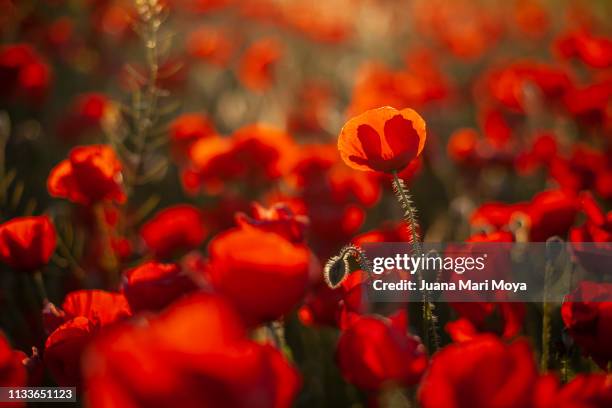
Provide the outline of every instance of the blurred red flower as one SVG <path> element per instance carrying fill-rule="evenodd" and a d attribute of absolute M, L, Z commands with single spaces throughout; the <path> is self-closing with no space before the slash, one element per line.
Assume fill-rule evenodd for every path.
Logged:
<path fill-rule="evenodd" d="M 35 271 L 48 263 L 56 247 L 56 234 L 54 226 L 48 216 L 32 216 L 30 217 L 19 217 L 11 220 L 0 225 L 0 260 L 15 269 L 27 271 Z"/>
<path fill-rule="evenodd" d="M 78 138 L 89 132 L 93 131 L 100 130 L 105 116 L 111 112 L 114 108 L 113 103 L 105 94 L 92 92 L 78 95 L 71 104 L 68 111 L 58 124 L 58 135 L 64 139 L 69 140 Z"/>
<path fill-rule="evenodd" d="M 201 184 L 210 193 L 217 193 L 223 190 L 225 185 L 234 182 L 248 183 L 251 189 L 265 185 L 285 175 L 293 162 L 295 153 L 295 144 L 290 135 L 278 129 L 260 124 L 256 124 L 243 127 L 234 132 L 230 137 L 210 137 L 201 139 L 193 145 L 190 151 L 190 190 L 196 190 Z"/>
<path fill-rule="evenodd" d="M 500 230 L 509 225 L 516 213 L 524 213 L 528 205 L 527 203 L 510 204 L 498 202 L 489 202 L 483 204 L 473 212 L 470 218 L 470 222 L 473 226 L 481 228 L 492 228 L 496 230 Z"/>
<path fill-rule="evenodd" d="M 612 39 L 603 36 L 599 37 L 594 35 L 590 32 L 583 28 L 583 29 L 568 33 L 559 38 L 554 45 L 557 52 L 564 58 L 578 58 L 586 64 L 596 68 L 607 68 L 612 66 Z"/>
<path fill-rule="evenodd" d="M 50 67 L 38 53 L 28 44 L 8 44 L 0 47 L 0 86 L 3 90 L 2 97 L 15 98 L 24 98 L 27 102 L 38 104 L 43 101 L 49 89 L 52 77 L 52 72 Z"/>
<path fill-rule="evenodd" d="M 58 310 L 52 303 L 48 303 L 43 310 L 43 321 L 47 332 L 51 332 L 64 323 L 76 317 L 85 317 L 92 322 L 96 328 L 103 327 L 130 316 L 131 312 L 128 304 L 123 294 L 103 291 L 101 290 L 77 290 L 67 294 L 62 305 Z"/>
<path fill-rule="evenodd" d="M 172 145 L 173 151 L 179 159 L 187 157 L 189 150 L 193 144 L 199 140 L 216 135 L 216 132 L 211 121 L 205 115 L 197 113 L 184 113 L 173 120 L 169 126 L 169 134 Z"/>
<path fill-rule="evenodd" d="M 342 299 L 342 291 L 338 289 L 332 289 L 324 282 L 319 282 L 316 286 L 310 289 L 302 304 L 298 311 L 298 317 L 302 324 L 306 326 L 327 326 L 336 327 L 339 309 L 339 304 Z"/>
<path fill-rule="evenodd" d="M 384 106 L 422 106 L 445 99 L 451 92 L 449 81 L 446 75 L 441 70 L 437 59 L 427 51 L 410 53 L 406 57 L 406 68 L 399 70 L 393 70 L 378 63 L 366 63 L 359 68 L 357 75 L 357 80 L 354 87 L 351 102 L 347 110 L 348 115 L 358 115 L 368 110 Z"/>
<path fill-rule="evenodd" d="M 361 316 L 352 325 L 342 332 L 337 345 L 336 358 L 342 374 L 346 380 L 365 390 L 379 390 L 388 385 L 410 386 L 417 383 L 427 366 L 427 359 L 423 347 L 418 339 L 408 334 L 405 320 L 396 315 L 392 319 L 379 316 Z"/>
<path fill-rule="evenodd" d="M 186 48 L 188 53 L 194 58 L 200 59 L 218 67 L 226 67 L 229 63 L 234 53 L 235 45 L 230 36 L 232 35 L 231 31 L 218 28 L 205 26 L 192 31 L 188 36 L 186 42 Z"/>
<path fill-rule="evenodd" d="M 434 0 L 426 2 L 416 2 L 412 5 L 411 10 L 419 30 L 433 39 L 447 51 L 454 56 L 466 60 L 474 60 L 480 58 L 497 43 L 503 31 L 502 17 L 497 10 L 465 0 L 449 3 L 438 0 Z"/>
<path fill-rule="evenodd" d="M 582 281 L 572 292 L 565 297 L 561 310 L 563 321 L 569 333 L 579 346 L 583 349 L 584 353 L 592 357 L 595 362 L 604 370 L 612 359 L 612 351 L 607 340 L 612 336 L 612 302 L 607 300 L 612 299 L 612 284 Z"/>
<path fill-rule="evenodd" d="M 563 96 L 564 92 L 570 88 L 571 82 L 570 78 L 566 72 L 556 66 L 533 61 L 519 61 L 505 66 L 500 69 L 492 71 L 486 80 L 488 85 L 488 89 L 492 96 L 499 102 L 508 108 L 523 112 L 526 104 L 525 96 L 529 86 L 535 86 L 544 98 L 551 100 L 555 98 Z"/>
<path fill-rule="evenodd" d="M 558 381 L 552 376 L 548 376 L 540 383 L 537 398 L 537 408 L 604 408 L 609 407 L 612 403 L 612 384 L 609 373 L 591 373 L 589 374 L 578 374 L 566 385 L 559 387 Z"/>
<path fill-rule="evenodd" d="M 500 203 L 496 202 L 486 203 L 481 206 L 472 214 L 470 221 L 473 226 L 491 227 L 498 231 L 507 228 L 512 223 L 520 221 L 529 232 L 529 241 L 542 242 L 553 236 L 565 237 L 575 220 L 579 206 L 578 197 L 560 190 L 548 190 L 535 195 L 530 202 L 525 202 L 513 204 Z"/>
<path fill-rule="evenodd" d="M 83 351 L 92 339 L 104 328 L 131 315 L 128 304 L 123 295 L 99 290 L 80 290 L 68 294 L 60 310 L 49 304 L 43 312 L 43 319 L 50 334 L 45 343 L 44 362 L 59 385 L 66 386 L 76 386 L 81 384 L 81 359 Z"/>
<path fill-rule="evenodd" d="M 247 49 L 242 57 L 239 69 L 238 76 L 244 86 L 253 91 L 264 91 L 270 87 L 274 80 L 274 70 L 283 53 L 282 44 L 277 40 L 273 38 L 264 38 L 255 42 Z"/>
<path fill-rule="evenodd" d="M 383 107 L 368 111 L 349 120 L 342 129 L 338 141 L 338 148 L 342 158 L 348 166 L 358 170 L 387 172 L 401 171 L 422 152 L 425 142 L 425 122 L 416 112 L 410 109 L 399 110 L 389 107 Z"/>
<path fill-rule="evenodd" d="M 92 145 L 88 146 L 77 146 L 70 151 L 68 159 L 64 160 L 52 169 L 47 180 L 47 188 L 50 195 L 67 199 L 75 203 L 90 205 L 102 201 L 114 201 L 122 204 L 126 198 L 122 185 L 121 164 L 111 147 L 104 145 Z"/>
<path fill-rule="evenodd" d="M 565 237 L 573 224 L 577 215 L 579 206 L 578 198 L 572 194 L 568 194 L 560 190 L 551 190 L 538 193 L 532 199 L 526 212 L 529 222 L 529 237 L 531 241 L 538 242 L 542 242 L 551 237 L 556 236 Z"/>
<path fill-rule="evenodd" d="M 246 227 L 232 229 L 219 234 L 209 243 L 210 269 L 210 282 L 218 292 L 226 296 L 237 308 L 248 323 L 254 325 L 279 318 L 296 306 L 305 293 L 308 277 L 308 271 L 311 254 L 306 246 L 293 244 L 280 235 L 245 226 Z M 268 255 L 274 253 L 273 257 Z"/>
<path fill-rule="evenodd" d="M 140 234 L 149 250 L 153 252 L 156 257 L 161 259 L 171 257 L 180 251 L 187 251 L 198 247 L 204 240 L 207 234 L 207 230 L 203 222 L 203 216 L 201 211 L 190 205 L 181 204 L 166 208 L 160 211 L 142 226 Z"/>
<path fill-rule="evenodd" d="M 592 127 L 603 126 L 604 130 L 608 132 L 612 131 L 612 112 L 609 106 L 609 101 L 612 96 L 612 78 L 605 78 L 601 80 L 597 80 L 592 83 L 582 86 L 576 86 L 566 92 L 563 99 L 564 104 L 569 113 L 581 123 Z"/>
<path fill-rule="evenodd" d="M 147 325 L 124 325 L 102 336 L 93 343 L 86 355 L 83 366 L 87 389 L 86 399 L 90 407 L 124 406 L 135 407 L 155 406 L 160 407 L 235 407 L 256 406 L 278 408 L 289 408 L 300 386 L 300 377 L 296 370 L 286 361 L 278 350 L 269 345 L 261 345 L 251 341 L 234 310 L 222 298 L 198 292 L 174 304 L 157 318 L 151 319 Z"/>
<path fill-rule="evenodd" d="M 581 210 L 585 214 L 586 218 L 585 222 L 580 226 L 572 228 L 569 233 L 569 239 L 573 252 L 577 257 L 580 264 L 588 271 L 598 276 L 602 276 L 610 272 L 609 265 L 610 265 L 612 250 L 612 210 L 605 214 L 599 206 L 590 192 L 586 192 L 581 195 Z M 585 246 L 581 243 L 587 243 Z"/>
<path fill-rule="evenodd" d="M 445 329 L 454 342 L 460 342 L 473 339 L 482 333 L 492 333 L 500 336 L 506 339 L 511 339 L 518 335 L 522 329 L 526 314 L 525 304 L 513 302 L 486 303 L 488 302 L 455 302 L 450 305 L 461 317 L 446 324 Z"/>
<path fill-rule="evenodd" d="M 252 217 L 244 213 L 240 212 L 236 214 L 236 222 L 238 226 L 244 226 L 248 225 L 265 231 L 274 232 L 282 236 L 288 240 L 296 244 L 304 242 L 305 231 L 309 222 L 308 217 L 301 215 L 295 214 L 291 208 L 285 203 L 279 202 L 268 208 L 266 208 L 255 202 L 252 205 Z"/>
<path fill-rule="evenodd" d="M 157 311 L 161 310 L 180 297 L 189 292 L 195 290 L 197 286 L 192 278 L 188 274 L 183 272 L 180 266 L 176 264 L 166 264 L 154 262 L 148 262 L 134 268 L 130 269 L 125 272 L 122 286 L 122 291 L 133 312 L 148 311 Z"/>
<path fill-rule="evenodd" d="M 83 351 L 96 332 L 95 324 L 84 317 L 78 316 L 62 324 L 54 331 L 50 334 L 45 343 L 44 363 L 53 377 L 60 386 L 77 386 L 81 384 L 81 376 L 80 372 L 81 358 Z"/>
<path fill-rule="evenodd" d="M 555 160 L 557 156 L 558 146 L 556 138 L 554 134 L 547 132 L 538 132 L 534 137 L 530 145 L 523 151 L 518 154 L 515 158 L 514 168 L 522 174 L 530 175 L 539 168 L 549 168 L 553 160 Z"/>
<path fill-rule="evenodd" d="M 23 352 L 13 350 L 2 332 L 0 332 L 0 386 L 5 387 L 22 387 L 27 385 L 27 373 L 23 361 L 26 356 Z M 20 404 L 16 404 L 8 406 L 21 406 Z"/>
<path fill-rule="evenodd" d="M 508 345 L 491 335 L 482 335 L 470 341 L 448 345 L 432 357 L 429 369 L 424 376 L 419 392 L 419 400 L 423 408 L 453 407 L 458 408 L 487 408 L 494 407 L 503 408 L 532 407 L 534 388 L 538 379 L 538 374 L 528 342 L 522 339 Z"/>
<path fill-rule="evenodd" d="M 454 161 L 461 164 L 473 165 L 478 164 L 478 153 L 480 138 L 478 133 L 475 129 L 469 128 L 462 128 L 453 132 L 448 140 L 447 149 L 448 156 Z"/>
<path fill-rule="evenodd" d="M 605 151 L 601 151 L 583 144 L 578 143 L 573 145 L 571 153 L 568 158 L 562 157 L 555 158 L 551 163 L 550 172 L 550 176 L 560 185 L 563 190 L 576 193 L 588 189 L 593 190 L 606 199 L 612 198 L 612 150 Z"/>
<path fill-rule="evenodd" d="M 409 242 L 411 238 L 411 234 L 408 226 L 403 223 L 394 223 L 388 222 L 383 224 L 380 228 L 368 231 L 357 236 L 352 239 L 353 243 L 360 246 L 365 243 L 388 242 Z"/>

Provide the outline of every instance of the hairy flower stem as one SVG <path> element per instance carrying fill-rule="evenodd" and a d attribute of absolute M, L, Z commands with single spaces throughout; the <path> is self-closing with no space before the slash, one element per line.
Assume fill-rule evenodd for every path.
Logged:
<path fill-rule="evenodd" d="M 397 171 L 393 171 L 393 180 L 392 185 L 397 199 L 403 211 L 403 220 L 408 226 L 410 234 L 410 243 L 412 246 L 413 256 L 418 256 L 422 253 L 419 232 L 419 226 L 415 208 L 409 193 L 408 189 L 402 179 L 399 178 Z M 437 317 L 434 313 L 435 306 L 429 301 L 429 297 L 427 291 L 423 291 L 423 305 L 422 310 L 424 342 L 429 346 L 431 341 L 431 346 L 434 352 L 439 348 L 439 336 L 437 326 Z M 419 280 L 423 280 L 422 270 L 418 270 L 417 275 Z"/>

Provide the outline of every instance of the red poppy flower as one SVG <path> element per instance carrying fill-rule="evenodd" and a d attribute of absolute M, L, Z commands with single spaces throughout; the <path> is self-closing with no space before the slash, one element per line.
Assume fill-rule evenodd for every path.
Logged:
<path fill-rule="evenodd" d="M 507 107 L 514 110 L 523 111 L 525 107 L 525 93 L 526 87 L 530 84 L 537 87 L 544 98 L 551 100 L 558 98 L 566 91 L 570 88 L 571 84 L 570 78 L 565 71 L 553 65 L 531 61 L 520 61 L 508 65 L 491 73 L 487 80 L 489 91 L 494 98 Z"/>
<path fill-rule="evenodd" d="M 411 234 L 409 228 L 403 223 L 384 223 L 381 227 L 361 234 L 353 238 L 352 242 L 357 245 L 361 246 L 365 243 L 384 242 L 408 242 L 411 238 Z"/>
<path fill-rule="evenodd" d="M 605 214 L 589 192 L 586 192 L 581 195 L 581 209 L 587 218 L 581 226 L 570 229 L 569 238 L 571 243 L 573 252 L 577 257 L 581 265 L 588 271 L 599 277 L 610 272 L 609 265 L 610 265 L 612 250 L 612 210 Z M 588 243 L 586 246 L 581 243 Z"/>
<path fill-rule="evenodd" d="M 330 115 L 333 101 L 335 96 L 329 84 L 324 82 L 309 80 L 300 86 L 296 96 L 297 101 L 289 107 L 289 111 L 287 115 L 287 127 L 290 132 L 302 133 L 310 135 L 316 134 L 325 130 L 325 121 Z"/>
<path fill-rule="evenodd" d="M 424 348 L 416 338 L 408 334 L 404 325 L 390 319 L 379 316 L 361 316 L 352 325 L 342 332 L 337 345 L 336 358 L 342 374 L 346 380 L 365 390 L 379 390 L 388 385 L 395 384 L 402 386 L 408 386 L 417 384 L 427 365 L 427 358 L 424 352 Z"/>
<path fill-rule="evenodd" d="M 77 290 L 67 294 L 60 309 L 56 308 L 52 303 L 48 304 L 43 311 L 43 320 L 45 324 L 45 328 L 48 332 L 52 332 L 60 325 L 76 317 L 85 317 L 93 323 L 95 327 L 103 327 L 130 316 L 131 312 L 128 304 L 125 298 L 122 294 L 103 291 L 101 290 Z"/>
<path fill-rule="evenodd" d="M 42 102 L 48 91 L 51 81 L 52 74 L 51 69 L 41 56 L 28 44 L 11 44 L 0 47 L 0 84 L 3 90 L 2 96 L 12 98 L 25 98 L 26 101 L 36 104 Z"/>
<path fill-rule="evenodd" d="M 114 110 L 113 102 L 105 95 L 101 93 L 92 93 L 80 94 L 72 103 L 66 115 L 61 120 L 58 126 L 58 134 L 63 138 L 67 140 L 77 138 L 89 132 L 99 130 L 106 115 L 110 114 Z"/>
<path fill-rule="evenodd" d="M 210 120 L 204 115 L 196 113 L 186 113 L 179 116 L 170 123 L 169 130 L 169 134 L 175 154 L 180 158 L 186 157 L 191 146 L 197 141 L 217 134 Z"/>
<path fill-rule="evenodd" d="M 61 162 L 51 170 L 47 182 L 48 191 L 52 196 L 64 198 L 76 203 L 89 205 L 102 201 L 112 200 L 119 203 L 125 202 L 126 197 L 121 184 L 121 172 L 122 166 L 115 153 L 109 146 L 101 145 L 92 145 L 90 146 L 80 146 L 71 150 L 68 159 Z"/>
<path fill-rule="evenodd" d="M 554 134 L 547 132 L 541 132 L 536 135 L 535 136 L 533 141 L 527 149 L 516 156 L 514 166 L 520 173 L 529 175 L 540 168 L 548 168 L 557 156 L 557 150 L 558 150 L 556 138 Z"/>
<path fill-rule="evenodd" d="M 550 18 L 546 9 L 541 2 L 532 0 L 519 0 L 514 3 L 514 18 L 518 29 L 530 38 L 537 39 L 544 35 L 550 26 Z"/>
<path fill-rule="evenodd" d="M 609 346 L 608 340 L 612 334 L 612 288 L 612 284 L 583 281 L 577 286 L 575 290 L 565 297 L 561 310 L 563 321 L 571 336 L 587 355 L 591 356 L 602 369 L 606 369 L 607 365 L 612 359 L 612 350 Z"/>
<path fill-rule="evenodd" d="M 339 160 L 336 147 L 332 145 L 315 145 L 301 146 L 298 156 L 293 164 L 288 180 L 292 185 L 301 190 L 305 199 L 310 202 L 315 201 L 320 202 L 325 201 L 324 195 L 338 205 L 349 203 L 358 203 L 368 207 L 375 205 L 381 197 L 381 184 L 378 175 L 370 173 L 356 173 L 346 166 Z"/>
<path fill-rule="evenodd" d="M 381 64 L 368 62 L 360 67 L 357 74 L 357 80 L 352 93 L 352 99 L 347 111 L 351 116 L 360 114 L 368 110 L 383 106 L 422 106 L 435 101 L 443 100 L 450 92 L 449 80 L 439 67 L 436 59 L 426 51 L 424 52 L 412 52 L 406 56 L 407 68 L 400 70 L 393 70 Z"/>
<path fill-rule="evenodd" d="M 527 340 L 518 340 L 508 346 L 492 335 L 483 335 L 471 341 L 446 346 L 432 357 L 429 369 L 423 378 L 419 392 L 419 400 L 423 408 L 455 407 L 460 408 L 487 408 L 491 407 L 508 408 L 532 406 L 534 388 L 538 377 L 532 353 Z"/>
<path fill-rule="evenodd" d="M 293 243 L 302 243 L 304 240 L 304 234 L 309 222 L 308 218 L 302 215 L 294 214 L 293 210 L 285 203 L 280 202 L 274 205 L 269 208 L 265 208 L 257 203 L 252 204 L 253 216 L 250 217 L 244 213 L 240 213 L 236 214 L 236 221 L 239 226 L 249 225 L 262 230 L 277 233 Z"/>
<path fill-rule="evenodd" d="M 274 69 L 277 63 L 282 56 L 282 44 L 278 41 L 272 38 L 265 38 L 251 44 L 242 57 L 239 72 L 239 78 L 245 87 L 253 91 L 263 91 L 267 89 L 272 85 L 274 78 Z"/>
<path fill-rule="evenodd" d="M 276 319 L 290 311 L 301 299 L 305 292 L 308 276 L 310 253 L 306 246 L 294 244 L 277 234 L 250 227 L 246 227 L 239 229 L 232 229 L 216 236 L 209 245 L 210 265 L 210 279 L 213 287 L 232 301 L 250 324 L 255 324 Z"/>
<path fill-rule="evenodd" d="M 338 147 L 341 157 L 348 166 L 358 170 L 387 172 L 401 171 L 420 154 L 424 147 L 426 135 L 424 121 L 413 109 L 404 109 L 400 111 L 389 106 L 368 111 L 349 120 L 342 129 L 338 141 Z"/>
<path fill-rule="evenodd" d="M 64 386 L 75 386 L 80 385 L 81 381 L 80 368 L 82 353 L 96 332 L 96 328 L 93 322 L 86 318 L 79 316 L 64 323 L 50 334 L 45 343 L 45 349 L 44 358 L 45 364 L 59 385 Z"/>
<path fill-rule="evenodd" d="M 510 204 L 497 202 L 490 202 L 482 205 L 474 211 L 470 218 L 470 223 L 477 227 L 491 227 L 497 230 L 501 229 L 509 225 L 514 219 L 518 213 L 524 213 L 528 205 L 525 203 Z"/>
<path fill-rule="evenodd" d="M 419 31 L 433 38 L 437 43 L 454 56 L 466 60 L 474 60 L 479 58 L 497 43 L 503 32 L 502 15 L 489 7 L 481 7 L 469 1 L 456 1 L 445 7 L 444 1 L 434 1 L 424 3 L 415 3 L 412 9 Z"/>
<path fill-rule="evenodd" d="M 577 193 L 583 190 L 593 190 L 606 199 L 612 198 L 612 150 L 603 152 L 592 148 L 582 144 L 577 143 L 572 146 L 572 151 L 569 158 L 557 157 L 551 162 L 550 173 L 551 177 L 560 185 L 562 189 L 571 192 Z"/>
<path fill-rule="evenodd" d="M 491 333 L 499 335 L 506 339 L 511 339 L 518 335 L 522 329 L 526 313 L 525 305 L 521 303 L 509 302 L 492 303 L 482 302 L 455 302 L 450 305 L 461 316 L 458 320 L 448 323 L 445 327 L 451 338 L 456 342 L 468 340 L 473 338 L 483 333 Z"/>
<path fill-rule="evenodd" d="M 340 288 L 342 299 L 339 305 L 339 310 L 337 314 L 338 325 L 340 329 L 345 329 L 349 327 L 358 320 L 371 309 L 371 305 L 367 295 L 369 285 L 370 277 L 368 273 L 362 270 L 356 270 L 348 275 L 348 276 L 342 283 Z M 400 314 L 392 315 L 394 323 L 402 317 Z M 405 327 L 401 328 L 405 331 Z"/>
<path fill-rule="evenodd" d="M 334 248 L 342 245 L 356 233 L 365 220 L 365 208 L 375 205 L 381 197 L 382 190 L 379 175 L 371 172 L 362 172 L 356 173 L 342 163 L 338 156 L 336 147 L 331 145 L 306 145 L 299 150 L 290 172 L 287 176 L 287 180 L 298 192 L 297 196 L 291 197 L 281 197 L 282 201 L 289 202 L 296 213 L 307 215 L 310 221 L 309 232 L 318 238 L 316 242 L 318 254 L 324 257 L 330 255 Z"/>
<path fill-rule="evenodd" d="M 27 385 L 27 374 L 26 369 L 23 363 L 25 356 L 23 352 L 13 350 L 2 332 L 0 332 L 0 384 L 4 387 L 23 387 Z"/>
<path fill-rule="evenodd" d="M 577 197 L 559 190 L 550 190 L 536 194 L 530 202 L 511 204 L 493 202 L 484 204 L 475 211 L 471 217 L 470 221 L 473 225 L 493 227 L 496 231 L 508 227 L 512 222 L 522 221 L 529 232 L 529 240 L 536 242 L 542 242 L 553 236 L 565 236 L 572 225 L 578 212 L 578 201 Z"/>
<path fill-rule="evenodd" d="M 293 162 L 296 147 L 290 135 L 278 129 L 260 124 L 255 124 L 240 128 L 229 137 L 212 137 L 201 139 L 193 145 L 190 151 L 191 168 L 190 181 L 191 189 L 195 190 L 199 185 L 203 185 L 209 193 L 217 193 L 223 189 L 225 185 L 234 182 L 247 183 L 252 190 L 255 186 L 264 186 L 286 174 Z"/>
<path fill-rule="evenodd" d="M 47 264 L 55 249 L 56 245 L 56 234 L 55 229 L 49 217 L 45 216 L 32 216 L 30 217 L 19 217 L 11 220 L 0 225 L 0 260 L 15 269 L 29 271 L 34 271 Z"/>
<path fill-rule="evenodd" d="M 44 361 L 55 379 L 60 385 L 67 386 L 81 385 L 81 369 L 80 362 L 83 351 L 101 329 L 130 316 L 131 314 L 128 304 L 123 295 L 96 290 L 80 290 L 68 294 L 59 310 L 52 305 L 48 305 L 43 312 L 43 318 L 47 331 L 51 333 L 45 343 Z"/>
<path fill-rule="evenodd" d="M 233 56 L 235 45 L 230 37 L 231 32 L 217 28 L 209 27 L 200 27 L 188 35 L 186 45 L 187 52 L 193 57 L 202 60 L 219 67 L 226 67 Z"/>
<path fill-rule="evenodd" d="M 606 68 L 612 66 L 612 39 L 605 37 L 599 37 L 594 35 L 585 29 L 574 32 L 568 33 L 557 40 L 555 44 L 555 48 L 560 55 L 565 58 L 570 58 L 577 57 L 585 63 L 596 68 Z"/>
<path fill-rule="evenodd" d="M 179 251 L 185 251 L 196 248 L 204 241 L 207 231 L 203 223 L 203 219 L 201 211 L 194 207 L 189 205 L 176 205 L 165 209 L 159 212 L 141 227 L 140 234 L 148 248 L 159 258 L 168 258 L 174 255 Z"/>
<path fill-rule="evenodd" d="M 317 286 L 311 289 L 305 298 L 303 304 L 298 311 L 298 317 L 304 326 L 336 326 L 339 309 L 339 304 L 342 299 L 342 291 L 337 289 L 331 289 L 325 282 L 320 282 Z"/>
<path fill-rule="evenodd" d="M 598 80 L 584 86 L 576 86 L 566 92 L 563 99 L 565 106 L 570 114 L 580 121 L 580 123 L 595 127 L 599 126 L 603 126 L 605 130 L 610 131 L 612 128 L 612 113 L 609 108 L 609 101 L 612 96 L 612 78 L 605 78 L 602 80 Z"/>
<path fill-rule="evenodd" d="M 271 346 L 258 344 L 248 339 L 246 332 L 234 310 L 221 298 L 199 292 L 181 300 L 145 325 L 127 324 L 105 334 L 95 341 L 87 353 L 83 364 L 86 383 L 88 405 L 94 408 L 110 406 L 207 407 L 231 407 L 258 406 L 276 408 L 288 408 L 292 403 L 300 386 L 300 379 L 296 370 L 285 360 L 280 352 Z"/>
<path fill-rule="evenodd" d="M 176 264 L 165 264 L 154 262 L 148 262 L 125 272 L 122 290 L 129 304 L 132 311 L 136 312 L 146 310 L 157 311 L 163 309 L 172 302 L 187 293 L 198 288 L 192 278 L 182 271 L 180 267 Z"/>
<path fill-rule="evenodd" d="M 612 384 L 610 381 L 610 375 L 606 373 L 592 373 L 588 374 L 578 374 L 568 383 L 560 388 L 558 382 L 553 376 L 544 377 L 547 382 L 542 381 L 539 387 L 539 391 L 537 408 L 553 408 L 557 407 L 564 408 L 606 408 L 612 404 Z"/>
<path fill-rule="evenodd" d="M 529 237 L 531 241 L 538 242 L 542 242 L 553 236 L 565 237 L 575 220 L 578 210 L 579 202 L 576 196 L 565 193 L 559 190 L 550 190 L 536 194 L 531 201 L 529 206 L 526 212 L 529 218 Z"/>
<path fill-rule="evenodd" d="M 477 163 L 477 150 L 479 143 L 479 135 L 477 131 L 471 128 L 463 128 L 453 132 L 448 141 L 447 150 L 448 156 L 456 162 L 463 164 L 472 164 Z"/>

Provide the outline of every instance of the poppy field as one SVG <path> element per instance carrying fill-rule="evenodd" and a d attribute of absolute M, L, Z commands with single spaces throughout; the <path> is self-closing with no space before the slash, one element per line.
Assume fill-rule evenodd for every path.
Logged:
<path fill-rule="evenodd" d="M 612 408 L 612 298 L 612 3 L 603 0 L 45 0 L 0 0 L 0 387 L 75 387 L 78 407 L 177 407 Z M 558 302 L 453 301 L 375 302 L 369 296 L 373 271 L 362 248 L 373 243 L 406 243 L 417 257 L 426 243 L 540 243 L 565 242 L 572 251 L 570 268 L 584 278 Z M 13 400 L 0 406 L 43 406 L 41 402 Z M 534 273 L 549 283 L 549 265 Z"/>

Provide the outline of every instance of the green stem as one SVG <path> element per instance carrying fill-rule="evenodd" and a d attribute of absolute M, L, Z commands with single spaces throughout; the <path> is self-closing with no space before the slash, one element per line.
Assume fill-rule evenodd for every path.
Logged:
<path fill-rule="evenodd" d="M 44 306 L 48 301 L 48 299 L 42 274 L 43 273 L 39 270 L 38 270 L 34 272 L 33 276 L 34 284 L 35 282 L 36 289 L 41 300 L 41 302 Z"/>
<path fill-rule="evenodd" d="M 548 299 L 548 294 L 552 269 L 552 263 L 548 261 L 545 267 L 543 302 L 542 327 L 542 351 L 540 364 L 540 368 L 544 373 L 548 368 L 550 349 L 551 327 L 551 305 Z"/>
<path fill-rule="evenodd" d="M 293 360 L 291 350 L 286 341 L 284 324 L 281 320 L 277 320 L 272 322 L 267 325 L 270 332 L 272 338 L 276 346 L 289 360 Z"/>
<path fill-rule="evenodd" d="M 112 233 L 105 218 L 104 207 L 102 203 L 99 203 L 94 206 L 94 210 L 98 226 L 98 228 L 102 241 L 102 248 L 103 254 L 100 263 L 107 276 L 108 283 L 113 286 L 117 284 L 119 279 L 118 270 L 119 266 L 119 262 L 112 247 Z"/>

